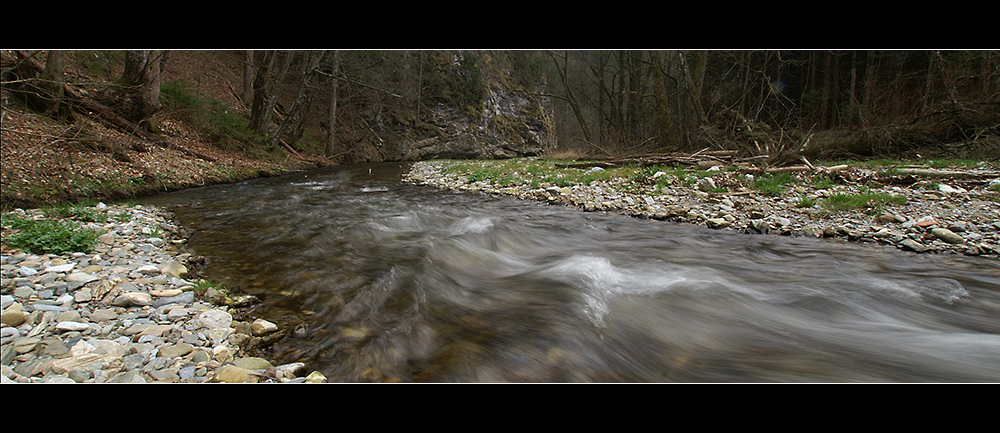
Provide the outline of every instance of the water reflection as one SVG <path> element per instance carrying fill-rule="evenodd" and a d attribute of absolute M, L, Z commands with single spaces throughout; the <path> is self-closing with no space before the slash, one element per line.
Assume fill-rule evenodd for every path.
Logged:
<path fill-rule="evenodd" d="M 1000 380 L 1000 267 L 994 259 L 922 256 L 881 248 L 814 239 L 743 235 L 691 226 L 581 212 L 563 207 L 400 184 L 401 164 L 378 164 L 326 170 L 185 191 L 151 199 L 174 207 L 182 223 L 198 232 L 189 241 L 198 254 L 211 258 L 211 273 L 263 298 L 266 304 L 254 313 L 300 331 L 276 345 L 272 356 L 284 361 L 304 361 L 336 381 L 526 382 L 886 382 L 994 382 Z"/>

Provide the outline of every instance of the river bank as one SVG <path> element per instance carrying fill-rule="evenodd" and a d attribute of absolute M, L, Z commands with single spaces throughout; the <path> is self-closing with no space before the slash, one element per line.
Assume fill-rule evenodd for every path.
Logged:
<path fill-rule="evenodd" d="M 5 248 L 0 259 L 2 274 L 2 383 L 248 383 L 326 382 L 321 373 L 308 371 L 302 363 L 275 365 L 251 354 L 251 349 L 283 334 L 274 324 L 242 315 L 240 309 L 257 301 L 251 296 L 228 295 L 223 288 L 193 275 L 198 259 L 185 249 L 187 233 L 173 222 L 170 211 L 156 207 L 139 205 L 99 205 L 85 207 L 34 209 L 16 209 L 4 215 L 4 244 L 15 243 L 21 231 L 32 235 L 30 224 L 52 221 L 64 225 L 48 226 L 34 239 L 23 240 L 37 249 L 44 244 L 55 250 L 68 239 L 94 243 L 88 252 L 59 251 L 44 253 Z M 55 227 L 68 229 L 60 240 L 50 239 Z"/>
<path fill-rule="evenodd" d="M 633 166 L 608 167 L 596 161 L 592 164 L 529 158 L 498 161 L 467 161 L 445 160 L 417 162 L 403 181 L 453 190 L 466 190 L 574 206 L 588 212 L 612 212 L 641 218 L 690 223 L 747 233 L 816 237 L 890 246 L 923 254 L 947 253 L 994 258 L 1000 257 L 1000 173 L 992 163 L 970 162 L 944 170 L 916 168 L 896 162 L 881 164 L 844 164 L 814 167 L 808 171 L 762 172 L 721 165 L 699 167 Z"/>

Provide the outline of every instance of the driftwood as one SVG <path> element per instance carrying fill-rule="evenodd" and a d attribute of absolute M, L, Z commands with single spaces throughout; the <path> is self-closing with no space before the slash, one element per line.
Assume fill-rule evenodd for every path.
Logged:
<path fill-rule="evenodd" d="M 912 175 L 928 177 L 943 177 L 965 179 L 972 179 L 996 176 L 996 173 L 985 174 L 965 172 L 949 170 L 919 169 L 917 168 L 900 168 L 895 170 L 896 172 L 903 175 Z"/>

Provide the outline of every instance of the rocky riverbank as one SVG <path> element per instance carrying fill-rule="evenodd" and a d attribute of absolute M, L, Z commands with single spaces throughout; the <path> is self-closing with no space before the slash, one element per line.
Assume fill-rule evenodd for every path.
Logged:
<path fill-rule="evenodd" d="M 2 383 L 251 383 L 326 382 L 320 372 L 308 372 L 304 364 L 273 365 L 265 359 L 248 355 L 249 349 L 282 333 L 270 321 L 243 317 L 240 308 L 256 301 L 250 296 L 230 296 L 207 281 L 190 279 L 188 266 L 196 266 L 197 258 L 184 251 L 186 237 L 183 229 L 173 223 L 169 212 L 153 206 L 102 205 L 74 208 L 70 216 L 53 217 L 53 211 L 16 209 L 4 215 L 4 244 L 16 237 L 19 225 L 34 221 L 55 220 L 71 225 L 73 232 L 93 236 L 92 250 L 66 254 L 29 252 L 5 248 L 0 259 L 2 295 Z"/>
<path fill-rule="evenodd" d="M 991 164 L 981 163 L 950 171 L 843 165 L 832 167 L 815 167 L 811 170 L 770 173 L 709 164 L 699 168 L 631 167 L 602 168 L 600 163 L 557 164 L 553 162 L 532 158 L 502 161 L 460 161 L 446 160 L 418 162 L 404 178 L 408 182 L 456 190 L 467 190 L 570 205 L 591 212 L 612 212 L 643 218 L 700 224 L 710 228 L 735 230 L 746 233 L 819 237 L 892 246 L 917 253 L 951 253 L 994 258 L 1000 257 L 1000 173 Z"/>

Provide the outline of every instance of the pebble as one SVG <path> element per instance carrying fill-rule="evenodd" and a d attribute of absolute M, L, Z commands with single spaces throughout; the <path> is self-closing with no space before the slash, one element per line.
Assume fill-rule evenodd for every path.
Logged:
<path fill-rule="evenodd" d="M 589 184 L 557 187 L 539 182 L 537 187 L 526 181 L 519 185 L 500 187 L 486 181 L 468 182 L 466 175 L 447 172 L 446 168 L 453 163 L 469 164 L 469 161 L 436 160 L 415 162 L 403 178 L 405 182 L 453 190 L 471 191 L 575 206 L 587 212 L 609 212 L 650 219 L 698 224 L 713 229 L 726 229 L 755 234 L 770 234 L 842 239 L 854 242 L 879 244 L 917 253 L 951 253 L 1000 259 L 1000 194 L 992 190 L 994 184 L 958 186 L 957 181 L 929 190 L 930 183 L 918 182 L 908 185 L 883 185 L 850 181 L 872 176 L 865 168 L 853 168 L 841 174 L 844 179 L 831 186 L 816 188 L 805 178 L 779 196 L 770 196 L 758 193 L 749 188 L 754 175 L 718 170 L 694 183 L 685 183 L 682 179 L 662 187 L 632 183 L 622 178 L 595 181 Z M 888 205 L 879 213 L 863 210 L 825 212 L 819 203 L 833 194 L 853 194 L 865 191 L 906 197 L 906 203 Z M 816 205 L 803 208 L 797 205 L 804 198 L 815 200 Z M 728 193 L 716 193 L 718 185 L 726 185 Z M 650 178 L 657 179 L 667 175 L 659 171 Z M 479 161 L 487 166 L 490 161 Z"/>
<path fill-rule="evenodd" d="M 258 319 L 247 325 L 235 319 L 229 306 L 200 299 L 193 292 L 194 283 L 186 280 L 188 254 L 179 251 L 185 241 L 172 222 L 168 210 L 150 206 L 110 206 L 102 204 L 93 208 L 110 214 L 106 224 L 89 223 L 103 231 L 92 252 L 62 255 L 3 252 L 0 261 L 1 308 L 0 349 L 0 380 L 5 383 L 323 383 L 326 379 L 319 371 L 308 372 L 300 362 L 276 367 L 259 358 L 248 356 L 241 342 L 251 341 L 253 337 L 281 331 L 273 323 Z M 13 213 L 26 218 L 42 218 L 40 210 L 15 209 Z M 126 221 L 111 216 L 119 214 L 132 215 Z M 154 238 L 150 233 L 165 233 Z"/>

